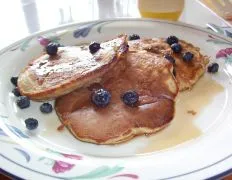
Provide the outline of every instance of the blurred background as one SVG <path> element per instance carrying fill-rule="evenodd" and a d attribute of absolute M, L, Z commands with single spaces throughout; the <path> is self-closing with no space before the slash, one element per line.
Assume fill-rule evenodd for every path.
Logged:
<path fill-rule="evenodd" d="M 142 17 L 148 17 L 165 19 L 176 20 L 200 26 L 205 27 L 207 23 L 212 23 L 219 26 L 226 27 L 232 25 L 222 18 L 225 13 L 226 17 L 230 17 L 232 9 L 232 4 L 227 2 L 232 0 L 8 0 L 6 1 L 0 1 L 0 23 L 1 21 L 0 37 L 1 41 L 0 48 L 9 44 L 32 33 L 65 24 L 75 22 L 80 22 L 101 19 L 105 19 L 119 17 L 132 17 L 137 18 Z M 222 11 L 223 6 L 226 12 Z M 213 9 L 209 11 L 208 7 Z"/>
<path fill-rule="evenodd" d="M 143 17 L 165 19 L 175 21 L 179 21 L 203 27 L 204 28 L 209 28 L 215 32 L 222 33 L 232 38 L 232 0 L 0 0 L 0 20 L 1 24 L 0 35 L 0 49 L 14 42 L 35 32 L 45 30 L 69 23 L 89 21 L 93 20 L 126 17 L 133 18 L 139 18 Z M 0 175 L 0 179 L 7 179 L 6 176 Z M 228 177 L 224 179 L 232 180 L 232 177 Z"/>

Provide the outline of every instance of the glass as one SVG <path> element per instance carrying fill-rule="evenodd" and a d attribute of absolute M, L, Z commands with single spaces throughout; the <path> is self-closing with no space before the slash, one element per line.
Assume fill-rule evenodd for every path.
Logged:
<path fill-rule="evenodd" d="M 224 18 L 229 21 L 232 21 L 232 0 L 201 0 L 201 2 L 203 2 L 205 4 L 220 16 Z"/>
<path fill-rule="evenodd" d="M 184 0 L 138 0 L 138 6 L 140 13 L 142 17 L 150 18 L 154 18 L 172 20 L 178 20 L 184 8 Z"/>

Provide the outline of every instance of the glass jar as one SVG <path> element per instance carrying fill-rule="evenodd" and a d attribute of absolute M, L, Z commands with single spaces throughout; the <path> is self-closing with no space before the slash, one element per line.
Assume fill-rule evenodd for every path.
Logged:
<path fill-rule="evenodd" d="M 172 20 L 178 20 L 184 8 L 184 0 L 138 0 L 138 6 L 141 16 L 147 18 L 154 18 Z"/>

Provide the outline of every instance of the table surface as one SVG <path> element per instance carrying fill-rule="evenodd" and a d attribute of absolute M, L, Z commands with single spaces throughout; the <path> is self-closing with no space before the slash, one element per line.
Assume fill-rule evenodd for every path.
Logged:
<path fill-rule="evenodd" d="M 140 16 L 137 6 L 137 0 L 8 0 L 6 1 L 0 1 L 0 20 L 1 24 L 0 35 L 0 49 L 34 32 L 45 30 L 61 25 L 73 22 L 79 22 L 120 17 L 132 17 L 139 18 Z M 206 27 L 206 23 L 213 23 L 220 26 L 226 26 L 226 23 L 218 16 L 210 11 L 197 1 L 195 0 L 185 0 L 185 8 L 179 20 L 180 21 L 199 26 Z M 4 176 L 0 176 L 0 179 L 7 178 Z M 228 180 L 232 179 L 232 177 L 228 177 Z"/>

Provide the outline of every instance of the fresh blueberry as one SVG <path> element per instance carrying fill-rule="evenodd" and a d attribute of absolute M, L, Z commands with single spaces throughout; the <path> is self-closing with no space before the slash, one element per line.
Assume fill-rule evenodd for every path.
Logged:
<path fill-rule="evenodd" d="M 92 42 L 89 46 L 89 50 L 91 54 L 94 54 L 95 53 L 101 48 L 99 43 L 95 42 Z"/>
<path fill-rule="evenodd" d="M 40 107 L 40 111 L 43 113 L 47 113 L 45 114 L 50 113 L 51 113 L 53 109 L 52 105 L 49 103 L 43 103 Z"/>
<path fill-rule="evenodd" d="M 175 43 L 171 45 L 171 50 L 172 48 L 173 52 L 178 53 L 180 53 L 182 49 L 181 45 L 177 43 Z"/>
<path fill-rule="evenodd" d="M 50 43 L 46 46 L 46 50 L 47 54 L 52 55 L 56 55 L 58 50 L 59 44 L 55 43 Z"/>
<path fill-rule="evenodd" d="M 214 73 L 218 72 L 219 67 L 218 63 L 213 63 L 209 65 L 207 69 L 209 73 Z"/>
<path fill-rule="evenodd" d="M 140 39 L 140 36 L 136 34 L 131 34 L 133 35 L 130 35 L 128 39 L 131 40 L 136 40 Z"/>
<path fill-rule="evenodd" d="M 184 52 L 183 59 L 185 62 L 190 62 L 193 58 L 194 56 L 195 55 L 190 52 L 186 52 L 185 54 Z"/>
<path fill-rule="evenodd" d="M 91 99 L 92 103 L 96 105 L 98 107 L 106 107 L 110 102 L 111 98 L 111 94 L 106 90 L 102 88 L 94 91 L 93 92 L 91 96 Z"/>
<path fill-rule="evenodd" d="M 38 120 L 33 118 L 27 118 L 25 121 L 26 128 L 29 130 L 33 130 L 37 128 L 38 126 Z"/>
<path fill-rule="evenodd" d="M 135 107 L 138 101 L 139 97 L 139 96 L 135 91 L 131 90 L 130 90 L 126 92 L 125 92 L 121 97 L 124 103 L 129 106 L 134 107 Z"/>
<path fill-rule="evenodd" d="M 175 60 L 171 55 L 167 54 L 164 56 L 169 62 L 172 62 L 170 63 L 175 64 Z"/>
<path fill-rule="evenodd" d="M 10 82 L 11 80 L 11 83 L 15 86 L 17 86 L 18 78 L 19 77 L 11 77 Z"/>
<path fill-rule="evenodd" d="M 170 45 L 175 44 L 173 43 L 178 43 L 179 40 L 178 39 L 176 36 L 169 36 L 166 40 L 166 42 Z"/>
<path fill-rule="evenodd" d="M 17 97 L 21 96 L 20 92 L 19 91 L 18 87 L 15 87 L 12 91 L 13 94 Z"/>
<path fill-rule="evenodd" d="M 28 97 L 24 96 L 20 96 L 17 100 L 16 102 L 17 106 L 21 109 L 28 108 L 30 105 L 30 101 Z"/>

